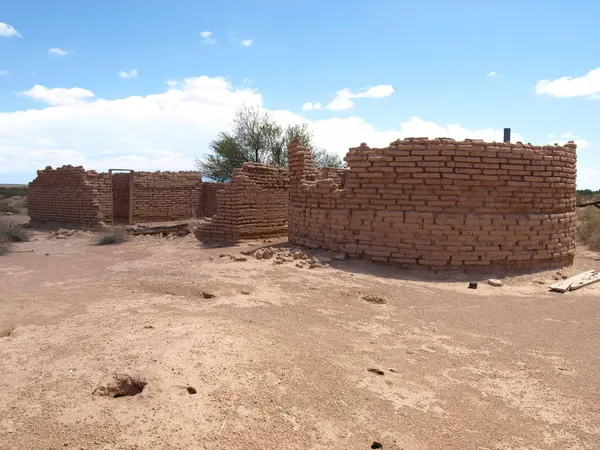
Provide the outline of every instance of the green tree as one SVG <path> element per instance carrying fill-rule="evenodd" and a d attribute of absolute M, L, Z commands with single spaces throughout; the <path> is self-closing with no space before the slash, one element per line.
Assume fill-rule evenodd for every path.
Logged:
<path fill-rule="evenodd" d="M 203 159 L 197 159 L 196 164 L 204 177 L 221 182 L 228 181 L 234 169 L 241 166 L 245 162 L 254 162 L 262 164 L 273 164 L 286 167 L 288 162 L 287 146 L 294 137 L 298 136 L 302 144 L 313 152 L 314 163 L 319 167 L 340 167 L 342 162 L 338 156 L 323 149 L 316 149 L 312 142 L 312 135 L 306 124 L 291 125 L 285 128 L 279 125 L 268 112 L 261 112 L 258 108 L 244 107 L 237 110 L 234 120 L 232 132 L 221 132 L 216 139 L 209 144 L 209 154 Z"/>

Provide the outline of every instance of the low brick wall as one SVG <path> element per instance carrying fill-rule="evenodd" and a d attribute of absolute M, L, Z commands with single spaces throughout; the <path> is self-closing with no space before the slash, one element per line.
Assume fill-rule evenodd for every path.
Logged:
<path fill-rule="evenodd" d="M 287 226 L 288 200 L 289 181 L 286 170 L 279 167 L 245 163 L 241 169 L 235 169 L 230 182 L 216 192 L 217 204 L 217 213 L 210 222 L 203 224 L 197 233 L 199 238 L 211 238 L 228 241 L 236 241 L 244 239 L 263 238 L 286 234 Z"/>
<path fill-rule="evenodd" d="M 413 138 L 394 142 L 382 149 L 370 148 L 365 144 L 350 150 L 345 159 L 349 165 L 344 188 L 340 189 L 340 177 L 321 179 L 313 163 L 311 154 L 295 140 L 289 145 L 290 191 L 288 234 L 290 242 L 314 248 L 323 248 L 373 260 L 394 262 L 406 267 L 451 268 L 497 267 L 523 269 L 559 266 L 571 263 L 574 255 L 575 213 L 576 145 L 571 142 L 563 146 L 537 146 L 508 143 L 487 143 L 479 140 L 427 139 Z"/>
<path fill-rule="evenodd" d="M 99 185 L 98 176 L 94 171 L 86 172 L 83 167 L 64 166 L 55 170 L 50 167 L 38 171 L 36 179 L 29 183 L 27 196 L 28 212 L 32 222 L 54 222 L 80 224 L 89 227 L 96 227 L 103 224 L 103 210 L 100 205 L 98 189 Z"/>
<path fill-rule="evenodd" d="M 64 166 L 56 169 L 48 168 L 38 171 L 38 176 L 29 184 L 28 199 L 29 214 L 33 222 L 55 222 L 77 224 L 87 227 L 95 227 L 112 224 L 114 219 L 114 223 L 127 223 L 129 219 L 130 185 L 130 173 L 113 173 L 111 187 L 111 176 L 107 173 L 86 172 L 83 167 Z M 135 172 L 133 191 L 133 223 L 181 220 L 203 216 L 203 183 L 199 172 Z M 211 190 L 216 191 L 211 182 Z M 211 195 L 216 198 L 216 192 Z"/>
<path fill-rule="evenodd" d="M 202 180 L 199 172 L 135 172 L 134 177 L 133 204 L 133 219 L 135 223 L 144 222 L 181 220 L 201 216 Z"/>

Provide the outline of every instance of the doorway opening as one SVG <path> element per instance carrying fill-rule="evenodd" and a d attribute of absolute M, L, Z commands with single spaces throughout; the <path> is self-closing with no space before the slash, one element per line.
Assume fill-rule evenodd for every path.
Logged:
<path fill-rule="evenodd" d="M 112 201 L 113 205 L 112 212 L 112 225 L 123 224 L 133 225 L 133 199 L 134 177 L 134 171 L 130 169 L 109 169 Z"/>

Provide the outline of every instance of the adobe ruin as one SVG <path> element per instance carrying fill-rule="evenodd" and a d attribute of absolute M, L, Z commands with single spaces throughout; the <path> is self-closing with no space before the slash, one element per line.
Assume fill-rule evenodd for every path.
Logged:
<path fill-rule="evenodd" d="M 410 138 L 396 141 L 385 148 L 371 148 L 364 144 L 350 150 L 345 158 L 349 168 L 315 169 L 310 151 L 294 139 L 289 146 L 289 171 L 279 167 L 247 163 L 235 170 L 229 183 L 205 183 L 198 172 L 134 172 L 132 188 L 129 173 L 98 173 L 71 166 L 38 171 L 38 177 L 29 184 L 28 204 L 31 221 L 78 223 L 89 227 L 126 222 L 130 213 L 134 222 L 168 221 L 198 217 L 213 217 L 201 224 L 196 234 L 200 239 L 212 238 L 229 242 L 286 235 L 291 243 L 312 248 L 320 248 L 377 261 L 397 263 L 404 267 L 457 268 L 498 267 L 508 269 L 536 269 L 570 264 L 574 257 L 576 217 L 575 212 L 576 146 L 572 141 L 562 146 L 536 146 L 519 143 L 490 143 L 479 140 Z"/>
<path fill-rule="evenodd" d="M 562 146 L 536 146 L 519 143 L 492 143 L 469 139 L 458 142 L 452 139 L 409 138 L 395 141 L 385 148 L 371 148 L 365 144 L 350 150 L 345 159 L 350 167 L 343 179 L 321 178 L 313 163 L 312 154 L 295 139 L 289 146 L 289 169 L 290 187 L 288 238 L 291 243 L 312 248 L 321 248 L 377 261 L 393 262 L 409 268 L 427 267 L 431 269 L 493 267 L 512 269 L 536 269 L 571 264 L 574 256 L 576 217 L 575 213 L 576 146 L 572 141 Z"/>
<path fill-rule="evenodd" d="M 134 172 L 132 187 L 130 173 L 98 173 L 94 171 L 86 171 L 83 167 L 64 166 L 56 169 L 49 167 L 38 171 L 36 179 L 29 183 L 28 192 L 28 213 L 33 223 L 57 222 L 95 228 L 107 225 L 128 223 L 131 212 L 133 223 L 181 220 L 205 216 L 216 212 L 216 192 L 223 183 L 204 183 L 199 172 Z"/>

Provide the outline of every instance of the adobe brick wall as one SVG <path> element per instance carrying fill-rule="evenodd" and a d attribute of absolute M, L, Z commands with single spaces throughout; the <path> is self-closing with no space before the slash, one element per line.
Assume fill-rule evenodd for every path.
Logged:
<path fill-rule="evenodd" d="M 86 172 L 82 166 L 75 167 L 68 165 L 53 170 L 49 165 L 46 169 L 37 171 L 37 178 L 29 183 L 27 196 L 28 212 L 32 222 L 55 222 L 79 224 L 90 227 L 95 227 L 101 225 L 103 221 L 103 211 L 100 204 L 98 190 L 99 185 L 98 176 L 94 171 Z"/>
<path fill-rule="evenodd" d="M 199 172 L 135 172 L 134 176 L 133 209 L 133 218 L 135 223 L 144 222 L 180 220 L 201 216 L 202 180 Z"/>
<path fill-rule="evenodd" d="M 51 167 L 38 171 L 38 177 L 29 184 L 28 199 L 29 214 L 33 222 L 57 222 L 82 225 L 88 227 L 98 227 L 112 222 L 114 204 L 115 223 L 127 223 L 129 216 L 129 173 L 114 173 L 111 187 L 110 174 L 87 171 L 82 167 L 64 166 L 53 170 Z M 188 219 L 202 216 L 203 183 L 199 172 L 135 172 L 133 197 L 134 201 L 134 223 Z"/>
<path fill-rule="evenodd" d="M 88 171 L 88 180 L 95 185 L 98 195 L 97 199 L 100 205 L 101 214 L 103 223 L 110 224 L 112 217 L 112 209 L 113 205 L 111 197 L 111 183 L 109 173 L 96 173 L 92 171 Z"/>
<path fill-rule="evenodd" d="M 202 188 L 202 217 L 210 217 L 214 216 L 217 212 L 218 203 L 217 200 L 217 191 L 224 188 L 225 183 L 204 182 Z"/>
<path fill-rule="evenodd" d="M 392 142 L 388 148 L 370 148 L 365 144 L 350 150 L 345 159 L 349 166 L 344 189 L 340 189 L 334 178 L 320 179 L 309 152 L 295 140 L 289 145 L 290 195 L 288 233 L 290 242 L 314 248 L 323 248 L 373 260 L 394 262 L 406 267 L 450 268 L 498 267 L 510 269 L 532 269 L 570 264 L 574 256 L 575 216 L 576 145 L 570 142 L 564 146 L 535 146 L 518 143 L 489 143 L 477 140 L 433 139 L 411 138 Z"/>
<path fill-rule="evenodd" d="M 201 228 L 197 232 L 200 238 L 213 238 L 229 241 L 236 241 L 244 239 L 264 238 L 286 234 L 287 224 L 289 179 L 286 170 L 276 166 L 268 166 L 249 163 L 245 163 L 242 168 L 235 169 L 230 182 L 216 192 L 217 204 L 217 213 L 209 223 L 202 224 Z"/>

